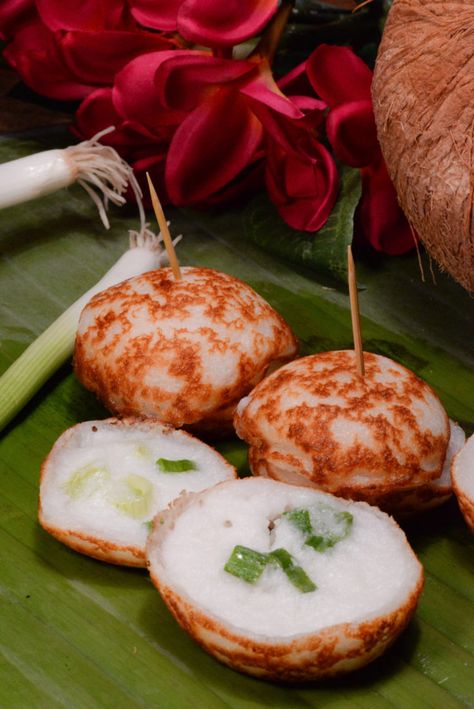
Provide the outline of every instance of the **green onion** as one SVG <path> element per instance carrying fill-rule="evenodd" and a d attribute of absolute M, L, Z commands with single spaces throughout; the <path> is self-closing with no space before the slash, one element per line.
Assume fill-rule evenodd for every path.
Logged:
<path fill-rule="evenodd" d="M 159 458 L 156 463 L 162 472 L 169 473 L 177 473 L 193 471 L 198 469 L 197 464 L 193 461 L 187 459 L 183 459 L 173 460 L 163 458 Z"/>
<path fill-rule="evenodd" d="M 259 579 L 267 565 L 273 563 L 278 565 L 283 571 L 291 583 L 300 591 L 304 593 L 314 591 L 317 587 L 307 575 L 305 571 L 301 567 L 294 563 L 293 558 L 286 549 L 281 548 L 269 553 L 262 553 L 241 545 L 236 545 L 233 550 L 232 553 L 224 567 L 225 571 L 249 583 L 254 584 Z"/>
<path fill-rule="evenodd" d="M 114 506 L 128 516 L 135 518 L 139 518 L 147 515 L 150 511 L 152 501 L 153 485 L 144 477 L 134 474 L 130 474 L 123 480 L 124 488 L 118 498 L 116 495 L 113 502 Z"/>
<path fill-rule="evenodd" d="M 334 512 L 334 522 L 339 525 L 339 531 L 328 531 L 324 534 L 315 534 L 306 539 L 305 544 L 320 552 L 332 547 L 347 537 L 351 529 L 353 522 L 353 514 L 346 512 Z"/>
<path fill-rule="evenodd" d="M 245 546 L 238 545 L 235 546 L 229 559 L 224 567 L 225 571 L 249 583 L 255 583 L 260 577 L 269 560 L 268 554 L 258 552 Z"/>
<path fill-rule="evenodd" d="M 64 491 L 73 499 L 77 499 L 88 493 L 94 492 L 100 488 L 104 482 L 110 479 L 110 473 L 106 468 L 89 463 L 74 472 L 63 486 Z"/>
<path fill-rule="evenodd" d="M 103 145 L 98 140 L 115 129 L 111 126 L 98 133 L 90 139 L 63 149 L 55 149 L 38 152 L 0 165 L 0 208 L 6 207 L 40 197 L 71 185 L 76 182 L 84 188 L 96 205 L 105 228 L 110 227 L 106 211 L 108 202 L 121 206 L 126 202 L 124 195 L 129 184 L 135 195 L 143 226 L 145 219 L 141 198 L 142 193 L 132 169 L 111 146 Z"/>
<path fill-rule="evenodd" d="M 303 593 L 312 592 L 318 588 L 308 576 L 302 567 L 295 564 L 291 555 L 288 551 L 282 548 L 278 549 L 273 551 L 269 555 L 270 559 L 276 562 L 281 568 L 289 580 L 297 589 Z"/>
<path fill-rule="evenodd" d="M 58 368 L 65 363 L 73 351 L 75 337 L 80 315 L 83 308 L 93 295 L 121 281 L 159 267 L 164 253 L 160 244 L 161 238 L 144 229 L 139 233 L 130 232 L 130 247 L 100 281 L 73 304 L 33 342 L 5 372 L 0 378 L 0 431 L 31 398 Z"/>
<path fill-rule="evenodd" d="M 309 546 L 318 552 L 322 552 L 334 546 L 349 535 L 353 522 L 353 515 L 345 511 L 339 511 L 328 505 L 318 505 L 311 508 L 311 512 L 307 509 L 295 509 L 282 515 L 305 536 L 305 545 Z"/>
<path fill-rule="evenodd" d="M 295 509 L 290 511 L 283 514 L 294 526 L 306 535 L 310 535 L 312 531 L 312 528 L 309 511 L 306 509 Z"/>

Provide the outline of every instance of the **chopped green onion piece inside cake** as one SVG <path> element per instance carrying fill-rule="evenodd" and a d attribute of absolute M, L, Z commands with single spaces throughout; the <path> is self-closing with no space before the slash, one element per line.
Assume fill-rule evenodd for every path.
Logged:
<path fill-rule="evenodd" d="M 114 506 L 127 515 L 134 518 L 139 518 L 149 514 L 152 500 L 153 486 L 146 478 L 134 474 L 130 474 L 122 481 L 123 485 L 121 489 L 122 495 L 114 500 Z"/>
<path fill-rule="evenodd" d="M 290 522 L 302 532 L 306 535 L 310 535 L 312 532 L 312 527 L 309 512 L 307 509 L 295 509 L 290 511 L 283 514 Z"/>
<path fill-rule="evenodd" d="M 286 575 L 289 581 L 300 591 L 304 593 L 311 592 L 318 588 L 308 576 L 302 567 L 295 564 L 293 558 L 289 552 L 282 548 L 280 548 L 273 551 L 269 554 L 270 559 L 278 564 Z"/>
<path fill-rule="evenodd" d="M 110 475 L 108 470 L 102 466 L 90 463 L 83 466 L 73 473 L 69 480 L 65 483 L 63 488 L 68 495 L 75 499 L 94 492 L 100 488 L 104 481 L 109 479 Z"/>
<path fill-rule="evenodd" d="M 345 511 L 339 511 L 328 505 L 320 505 L 307 509 L 295 509 L 282 515 L 294 526 L 305 535 L 305 545 L 309 546 L 319 552 L 322 552 L 334 546 L 349 535 L 353 522 L 353 515 Z"/>
<path fill-rule="evenodd" d="M 281 548 L 269 553 L 262 553 L 241 545 L 235 546 L 229 559 L 224 567 L 225 571 L 249 583 L 254 584 L 261 576 L 266 566 L 270 563 L 276 563 L 283 571 L 291 583 L 300 591 L 304 593 L 314 591 L 317 587 L 307 575 L 305 571 L 301 567 L 294 563 L 293 557 L 285 549 Z"/>
<path fill-rule="evenodd" d="M 176 473 L 187 472 L 197 470 L 197 465 L 194 461 L 186 459 L 172 460 L 167 459 L 163 458 L 159 458 L 156 463 L 162 472 L 169 473 Z"/>
<path fill-rule="evenodd" d="M 152 531 L 153 527 L 153 520 L 149 520 L 144 522 L 143 523 L 143 524 L 146 528 L 148 533 L 150 533 Z"/>
<path fill-rule="evenodd" d="M 137 443 L 134 448 L 134 452 L 137 458 L 140 458 L 144 460 L 150 460 L 151 456 L 150 449 L 143 443 Z"/>
<path fill-rule="evenodd" d="M 241 545 L 235 546 L 229 559 L 224 567 L 225 571 L 249 583 L 255 583 L 260 577 L 269 560 L 268 554 L 262 553 Z"/>

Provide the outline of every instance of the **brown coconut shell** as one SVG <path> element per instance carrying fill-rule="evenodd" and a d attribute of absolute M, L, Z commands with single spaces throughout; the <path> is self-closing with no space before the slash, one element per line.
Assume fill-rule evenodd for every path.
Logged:
<path fill-rule="evenodd" d="M 430 255 L 467 290 L 474 291 L 473 155 L 474 151 L 474 3 L 470 0 L 394 0 L 385 27 L 376 62 L 372 88 L 374 110 L 380 145 L 402 209 L 424 243 Z"/>
<path fill-rule="evenodd" d="M 263 679 L 285 683 L 314 681 L 339 676 L 363 667 L 385 652 L 405 628 L 413 616 L 424 585 L 423 569 L 420 563 L 417 583 L 395 610 L 368 620 L 357 622 L 337 624 L 315 631 L 288 637 L 270 637 L 246 632 L 225 622 L 209 610 L 198 606 L 186 592 L 170 583 L 160 557 L 161 548 L 168 535 L 172 533 L 177 519 L 189 506 L 198 504 L 203 493 L 182 495 L 165 512 L 157 515 L 147 545 L 148 564 L 152 581 L 178 623 L 203 649 L 219 661 L 235 670 Z M 406 551 L 415 558 L 413 551 L 406 540 Z M 393 526 L 398 527 L 394 519 L 386 518 Z M 381 511 L 373 512 L 385 516 Z"/>

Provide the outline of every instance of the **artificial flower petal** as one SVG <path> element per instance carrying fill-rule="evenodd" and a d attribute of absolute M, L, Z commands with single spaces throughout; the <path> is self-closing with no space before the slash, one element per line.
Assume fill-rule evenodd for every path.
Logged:
<path fill-rule="evenodd" d="M 267 157 L 266 182 L 269 196 L 276 206 L 279 213 L 286 223 L 294 229 L 311 232 L 318 231 L 326 222 L 336 201 L 338 189 L 338 179 L 337 170 L 332 158 L 326 149 L 320 144 L 315 145 L 314 151 L 318 153 L 318 159 L 310 159 L 289 154 L 276 143 L 269 149 Z"/>
<path fill-rule="evenodd" d="M 362 99 L 370 100 L 371 94 L 372 71 L 350 48 L 330 45 L 320 45 L 310 56 L 307 61 L 307 74 L 313 88 L 320 97 L 332 108 L 344 102 L 354 101 Z"/>
<path fill-rule="evenodd" d="M 121 24 L 124 16 L 126 3 L 122 0 L 108 0 L 104 1 L 90 0 L 82 0 L 78 3 L 61 0 L 34 0 L 42 20 L 52 31 L 71 30 L 98 31 L 111 28 Z"/>
<path fill-rule="evenodd" d="M 0 38 L 6 39 L 13 38 L 17 31 L 26 24 L 34 20 L 37 15 L 33 0 L 3 0 L 0 4 Z"/>
<path fill-rule="evenodd" d="M 129 0 L 131 13 L 138 23 L 146 27 L 166 31 L 175 31 L 177 28 L 177 14 L 183 0 Z"/>
<path fill-rule="evenodd" d="M 64 58 L 64 62 L 71 72 L 79 81 L 93 85 L 111 85 L 118 71 L 137 56 L 174 47 L 172 41 L 167 39 L 156 33 L 146 32 L 129 32 L 112 30 L 107 32 L 67 32 L 58 37 L 58 45 Z"/>
<path fill-rule="evenodd" d="M 156 87 L 162 106 L 172 109 L 188 111 L 193 110 L 209 91 L 218 86 L 224 85 L 241 79 L 258 71 L 256 65 L 252 62 L 217 58 L 205 52 L 185 50 L 178 50 L 167 54 L 157 67 L 155 82 Z"/>
<path fill-rule="evenodd" d="M 262 126 L 239 94 L 224 87 L 218 91 L 196 109 L 185 119 L 176 132 L 170 146 L 166 168 L 166 182 L 171 201 L 177 205 L 198 203 L 222 188 L 240 173 L 252 160 L 262 140 Z"/>
<path fill-rule="evenodd" d="M 76 114 L 76 120 L 72 130 L 76 135 L 84 139 L 91 137 L 108 126 L 115 126 L 115 130 L 102 137 L 101 142 L 115 148 L 126 160 L 138 159 L 157 150 L 159 145 L 159 141 L 156 136 L 148 131 L 140 124 L 124 119 L 117 110 L 113 102 L 113 93 L 110 88 L 96 90 L 83 101 Z"/>
<path fill-rule="evenodd" d="M 370 245 L 378 251 L 391 255 L 401 255 L 415 248 L 415 235 L 399 205 L 395 189 L 389 176 L 383 159 L 380 157 L 379 161 L 361 171 L 363 191 L 363 195 L 359 206 L 357 228 L 357 238 Z"/>
<path fill-rule="evenodd" d="M 361 100 L 343 103 L 330 110 L 327 120 L 326 127 L 327 136 L 336 155 L 344 164 L 355 167 L 362 167 L 371 163 L 379 157 L 380 149 L 377 139 L 375 122 L 371 100 Z"/>
<path fill-rule="evenodd" d="M 25 83 L 35 91 L 48 97 L 61 100 L 73 100 L 82 99 L 94 90 L 96 86 L 83 82 L 72 76 L 58 50 L 53 33 L 38 20 L 27 24 L 17 31 L 13 40 L 8 44 L 4 51 L 4 56 L 10 64 L 19 74 Z"/>
<path fill-rule="evenodd" d="M 177 26 L 181 35 L 190 42 L 214 48 L 232 46 L 258 34 L 269 21 L 275 13 L 279 4 L 278 0 L 228 0 L 224 3 L 220 0 L 184 0 L 179 9 Z"/>
<path fill-rule="evenodd" d="M 159 100 L 155 79 L 157 70 L 161 64 L 178 52 L 177 50 L 154 52 L 141 55 L 130 62 L 116 75 L 113 91 L 113 101 L 118 111 L 123 117 L 141 124 L 156 135 L 161 136 L 164 130 L 168 131 L 169 126 L 177 126 L 186 116 L 186 112 L 164 109 Z"/>

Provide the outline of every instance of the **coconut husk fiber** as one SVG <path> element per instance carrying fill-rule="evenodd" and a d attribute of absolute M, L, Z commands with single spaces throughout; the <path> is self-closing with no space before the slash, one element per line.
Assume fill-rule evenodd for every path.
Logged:
<path fill-rule="evenodd" d="M 467 290 L 474 291 L 474 219 L 473 215 L 474 83 L 474 0 L 394 0 L 385 27 L 377 58 L 373 82 L 373 103 L 380 144 L 402 208 L 432 257 Z"/>

